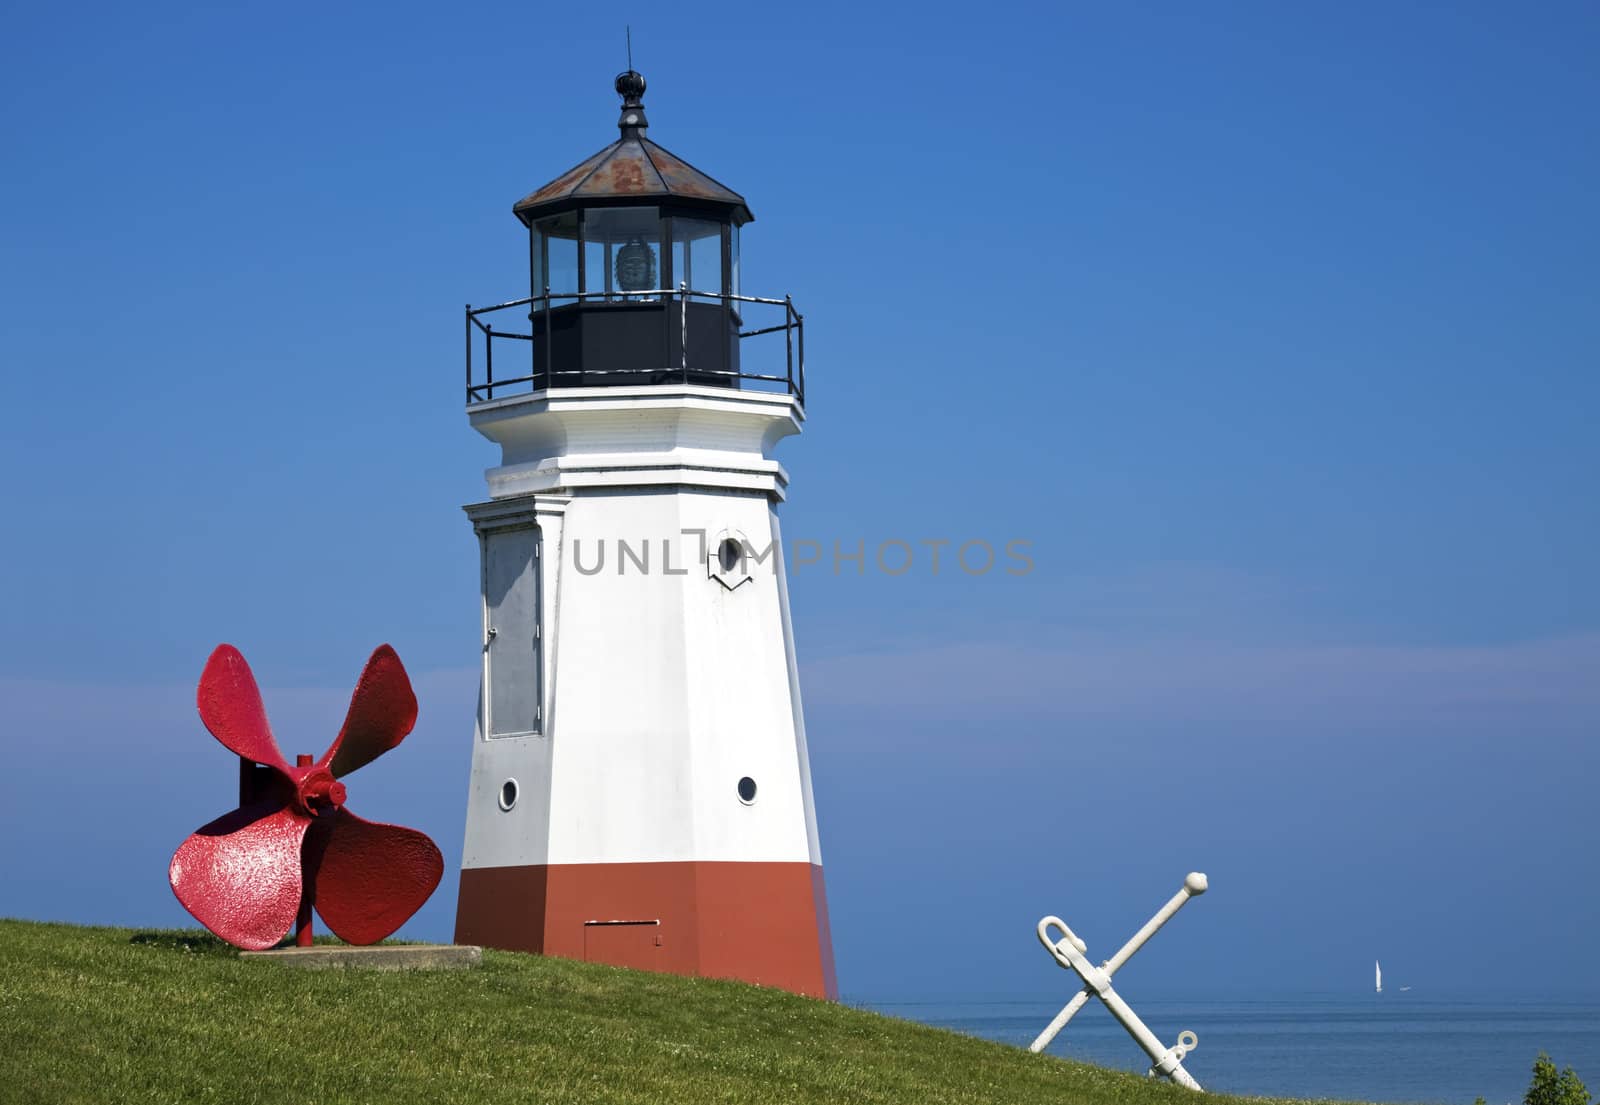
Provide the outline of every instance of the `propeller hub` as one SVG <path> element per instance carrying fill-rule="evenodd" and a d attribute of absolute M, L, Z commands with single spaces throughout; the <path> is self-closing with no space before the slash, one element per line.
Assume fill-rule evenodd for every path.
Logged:
<path fill-rule="evenodd" d="M 327 766 L 315 765 L 309 768 L 298 768 L 294 770 L 296 790 L 293 802 L 298 811 L 309 816 L 317 816 L 320 812 L 340 807 L 345 803 L 347 794 L 345 786 L 334 778 Z"/>

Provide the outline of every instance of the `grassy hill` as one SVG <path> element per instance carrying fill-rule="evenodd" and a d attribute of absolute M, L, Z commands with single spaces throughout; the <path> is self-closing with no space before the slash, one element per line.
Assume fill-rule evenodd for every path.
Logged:
<path fill-rule="evenodd" d="M 1062 1102 L 1077 1105 L 1196 1105 L 1193 1094 L 1162 1082 L 1062 1060 L 836 1005 L 737 983 L 672 977 L 525 955 L 489 952 L 480 970 L 436 973 L 308 972 L 241 960 L 217 940 L 195 931 L 149 932 L 0 920 L 0 1102 L 102 1102 L 443 1103 L 894 1103 Z M 1244 1100 L 1207 1094 L 1213 1105 Z"/>

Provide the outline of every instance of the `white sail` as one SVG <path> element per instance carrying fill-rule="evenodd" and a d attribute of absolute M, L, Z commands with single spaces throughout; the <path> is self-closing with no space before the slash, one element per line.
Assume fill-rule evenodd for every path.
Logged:
<path fill-rule="evenodd" d="M 1375 981 L 1376 993 L 1381 994 L 1383 990 L 1382 983 L 1382 978 L 1381 965 L 1375 960 Z"/>

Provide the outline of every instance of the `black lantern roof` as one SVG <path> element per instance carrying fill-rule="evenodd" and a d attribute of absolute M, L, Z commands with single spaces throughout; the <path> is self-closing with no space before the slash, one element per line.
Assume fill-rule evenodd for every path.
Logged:
<path fill-rule="evenodd" d="M 754 220 L 742 196 L 692 166 L 644 136 L 648 125 L 643 109 L 644 77 L 631 69 L 617 76 L 614 86 L 623 99 L 618 140 L 517 202 L 512 210 L 526 224 L 545 215 L 584 206 L 655 200 L 680 202 L 690 206 L 721 208 L 738 225 Z"/>

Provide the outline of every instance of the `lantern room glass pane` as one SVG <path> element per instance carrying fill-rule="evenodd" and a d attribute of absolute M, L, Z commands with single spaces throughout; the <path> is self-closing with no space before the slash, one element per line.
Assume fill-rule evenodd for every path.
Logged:
<path fill-rule="evenodd" d="M 606 293 L 606 301 L 653 301 L 660 297 L 646 293 L 659 291 L 662 278 L 662 222 L 657 208 L 653 207 L 588 208 L 584 213 L 583 234 L 585 245 L 585 291 Z"/>
<path fill-rule="evenodd" d="M 532 245 L 533 295 L 542 295 L 548 285 L 552 296 L 578 292 L 578 221 L 576 212 L 571 212 L 538 221 L 534 224 Z M 557 299 L 553 305 L 560 306 L 563 301 Z"/>
<path fill-rule="evenodd" d="M 590 292 L 604 292 L 604 302 L 611 302 L 614 298 L 614 247 L 611 243 L 586 239 L 584 245 L 585 267 L 585 291 Z M 594 303 L 600 300 L 589 299 L 584 302 Z"/>
<path fill-rule="evenodd" d="M 673 219 L 673 241 L 674 280 L 686 284 L 691 292 L 707 293 L 692 299 L 720 302 L 716 297 L 725 291 L 721 245 L 723 224 L 715 221 L 678 217 Z"/>
<path fill-rule="evenodd" d="M 736 223 L 730 226 L 730 251 L 731 277 L 729 291 L 736 296 L 741 294 L 740 271 L 740 241 L 741 233 L 740 226 Z M 739 305 L 735 304 L 736 310 Z"/>

